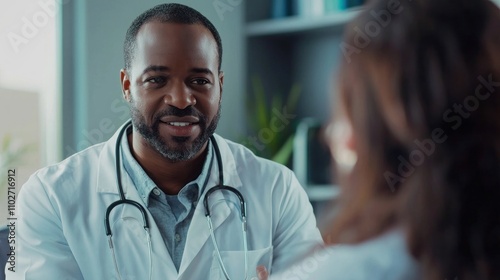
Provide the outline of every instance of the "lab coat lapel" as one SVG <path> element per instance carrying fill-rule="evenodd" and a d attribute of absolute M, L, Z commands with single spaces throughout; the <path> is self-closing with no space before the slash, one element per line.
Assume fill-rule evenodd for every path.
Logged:
<path fill-rule="evenodd" d="M 193 216 L 188 233 L 185 247 L 181 264 L 179 271 L 179 275 L 182 276 L 191 264 L 193 260 L 199 253 L 210 237 L 210 233 L 202 201 L 200 200 Z M 230 209 L 225 201 L 221 192 L 216 192 L 210 197 L 210 201 L 214 201 L 214 204 L 211 208 L 212 212 L 212 220 L 214 231 L 226 220 L 230 213 Z M 209 267 L 210 260 L 203 260 L 205 266 Z M 215 203 L 216 202 L 223 201 L 219 203 Z"/>
<path fill-rule="evenodd" d="M 166 247 L 160 232 L 152 216 L 140 197 L 134 186 L 130 176 L 125 172 L 128 175 L 123 175 L 122 177 L 124 188 L 128 190 L 126 193 L 126 198 L 132 200 L 139 202 L 143 206 L 147 213 L 147 217 L 150 225 L 151 242 L 152 250 L 153 276 L 160 271 L 161 279 L 177 279 L 177 271 L 172 259 Z M 130 205 L 122 208 L 121 219 L 125 221 L 131 218 L 142 222 L 142 216 L 140 211 L 135 206 Z M 144 246 L 144 263 L 147 264 L 148 256 L 148 248 Z M 142 231 L 142 224 L 141 227 L 136 229 Z M 131 252 L 129 253 L 133 254 L 136 252 Z"/>
<path fill-rule="evenodd" d="M 210 237 L 210 233 L 203 203 L 206 192 L 211 188 L 219 184 L 219 174 L 217 166 L 217 158 L 214 154 L 214 160 L 211 174 L 206 186 L 204 192 L 199 201 L 195 210 L 189 229 L 182 261 L 179 271 L 180 278 L 189 267 L 194 259 L 206 244 Z M 241 188 L 241 181 L 236 171 L 236 166 L 234 158 L 225 140 L 218 135 L 214 135 L 220 150 L 223 164 L 223 169 L 225 181 L 224 184 L 237 188 Z M 210 195 L 209 204 L 214 231 L 215 232 L 228 217 L 232 213 L 222 191 L 216 191 Z M 206 266 L 209 267 L 211 261 L 207 260 L 203 260 Z M 212 248 L 212 244 L 207 248 Z"/>
<path fill-rule="evenodd" d="M 126 124 L 125 124 L 120 127 L 110 139 L 105 143 L 103 148 L 100 153 L 99 157 L 98 166 L 98 170 L 96 186 L 96 191 L 99 193 L 110 193 L 119 194 L 118 189 L 118 185 L 116 176 L 115 159 L 115 151 L 116 143 L 118 140 L 118 134 Z M 123 170 L 122 168 L 122 178 L 123 176 Z"/>
<path fill-rule="evenodd" d="M 133 184 L 132 180 L 126 171 L 124 170 L 122 165 L 121 173 L 123 189 L 127 199 L 133 200 L 139 202 L 146 210 L 150 227 L 152 250 L 153 274 L 153 279 L 159 279 L 158 277 L 165 279 L 177 279 L 176 269 L 165 245 L 158 228 L 154 220 L 144 204 Z M 115 159 L 115 149 L 118 138 L 118 134 L 125 124 L 105 143 L 99 157 L 98 168 L 98 172 L 96 186 L 96 191 L 102 195 L 113 194 L 113 201 L 119 200 L 119 195 L 116 176 Z M 142 216 L 139 210 L 130 204 L 124 207 L 116 206 L 122 209 L 115 208 L 121 212 L 120 217 L 122 221 L 132 217 L 142 222 Z M 146 263 L 148 259 L 148 248 L 145 246 L 144 255 L 144 259 Z M 130 254 L 138 254 L 131 251 Z"/>
<path fill-rule="evenodd" d="M 230 148 L 228 144 L 225 139 L 216 134 L 213 134 L 216 140 L 221 153 L 222 163 L 223 163 L 224 181 L 223 183 L 236 189 L 240 189 L 242 187 L 242 183 L 240 178 L 238 174 L 238 169 L 236 161 Z M 211 173 L 217 175 L 217 176 L 213 178 L 217 180 L 213 185 L 206 185 L 209 186 L 213 186 L 218 185 L 218 173 L 217 163 L 218 162 L 214 161 L 214 166 Z"/>

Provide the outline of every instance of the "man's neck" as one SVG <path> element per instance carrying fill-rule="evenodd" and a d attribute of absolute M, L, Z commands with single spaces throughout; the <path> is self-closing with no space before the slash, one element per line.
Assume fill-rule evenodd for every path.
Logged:
<path fill-rule="evenodd" d="M 191 159 L 184 161 L 173 162 L 164 158 L 163 156 L 153 149 L 149 147 L 144 147 L 137 138 L 133 138 L 136 133 L 128 134 L 129 147 L 131 148 L 131 153 L 147 174 L 160 189 L 167 194 L 172 195 L 178 194 L 181 189 L 188 183 L 196 179 L 201 172 L 207 155 L 207 144 L 203 147 L 197 155 Z"/>

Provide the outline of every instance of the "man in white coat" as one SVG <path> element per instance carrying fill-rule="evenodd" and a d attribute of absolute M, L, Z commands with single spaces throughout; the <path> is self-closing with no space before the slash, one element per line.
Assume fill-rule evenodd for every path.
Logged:
<path fill-rule="evenodd" d="M 218 32 L 204 16 L 189 7 L 177 4 L 163 4 L 144 12 L 130 26 L 125 39 L 125 68 L 120 71 L 123 96 L 130 105 L 132 124 L 126 123 L 109 141 L 91 147 L 70 157 L 62 162 L 36 172 L 22 188 L 17 202 L 18 218 L 16 232 L 17 258 L 15 273 L 6 269 L 7 279 L 228 279 L 250 279 L 265 268 L 271 273 L 283 270 L 322 243 L 313 212 L 306 194 L 290 170 L 273 162 L 257 157 L 246 148 L 214 134 L 219 118 L 224 76 L 221 67 L 222 47 Z M 221 185 L 231 186 L 236 192 L 220 189 L 207 196 L 207 191 Z M 206 219 L 206 207 L 210 211 L 213 231 L 212 236 Z M 241 216 L 242 209 L 238 192 L 246 203 L 246 217 Z M 243 237 L 243 228 L 247 229 L 247 243 Z M 246 227 L 241 226 L 246 219 Z"/>

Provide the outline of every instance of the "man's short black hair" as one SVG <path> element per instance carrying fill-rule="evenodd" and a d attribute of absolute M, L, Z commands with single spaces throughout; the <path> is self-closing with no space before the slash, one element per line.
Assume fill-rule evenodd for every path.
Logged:
<path fill-rule="evenodd" d="M 212 23 L 204 16 L 199 12 L 194 9 L 184 5 L 175 3 L 167 3 L 158 5 L 144 12 L 135 19 L 127 31 L 124 44 L 124 53 L 125 69 L 130 69 L 136 45 L 136 37 L 140 28 L 148 22 L 157 21 L 164 23 L 195 24 L 200 24 L 207 28 L 212 34 L 217 44 L 218 54 L 218 69 L 220 72 L 222 59 L 222 45 L 220 35 Z"/>

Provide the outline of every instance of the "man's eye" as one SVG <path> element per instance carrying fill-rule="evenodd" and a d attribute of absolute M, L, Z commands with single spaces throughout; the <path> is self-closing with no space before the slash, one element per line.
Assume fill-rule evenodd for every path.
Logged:
<path fill-rule="evenodd" d="M 203 85 L 211 83 L 206 79 L 195 79 L 191 82 L 193 82 L 193 84 L 199 85 Z"/>
<path fill-rule="evenodd" d="M 156 84 L 160 84 L 165 82 L 167 80 L 163 77 L 154 77 L 147 79 L 146 82 Z"/>

